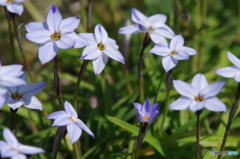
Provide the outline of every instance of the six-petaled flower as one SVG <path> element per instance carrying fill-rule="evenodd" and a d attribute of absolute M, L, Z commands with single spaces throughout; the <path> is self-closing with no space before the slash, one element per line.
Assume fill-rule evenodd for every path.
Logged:
<path fill-rule="evenodd" d="M 12 13 L 15 13 L 21 15 L 24 9 L 22 4 L 21 3 L 26 0 L 0 0 L 0 5 L 2 6 L 6 6 L 7 10 Z"/>

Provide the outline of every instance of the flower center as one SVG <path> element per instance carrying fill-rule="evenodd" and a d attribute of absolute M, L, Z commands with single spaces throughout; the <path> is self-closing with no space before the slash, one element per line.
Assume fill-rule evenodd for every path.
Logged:
<path fill-rule="evenodd" d="M 199 102 L 203 101 L 203 97 L 195 97 L 195 101 Z"/>
<path fill-rule="evenodd" d="M 55 41 L 56 41 L 60 40 L 61 36 L 61 34 L 59 33 L 53 33 L 55 34 L 51 35 L 51 39 Z"/>
<path fill-rule="evenodd" d="M 18 151 L 19 150 L 13 147 L 10 148 L 14 151 Z"/>
<path fill-rule="evenodd" d="M 74 122 L 77 121 L 71 117 L 69 119 Z"/>
<path fill-rule="evenodd" d="M 11 95 L 12 99 L 17 100 L 21 99 L 22 97 L 22 95 L 17 93 L 15 94 L 13 94 Z"/>
<path fill-rule="evenodd" d="M 103 44 L 101 43 L 97 45 L 98 49 L 100 50 L 104 50 L 105 48 Z"/>
<path fill-rule="evenodd" d="M 153 31 L 155 30 L 151 27 L 149 27 L 148 29 L 149 31 Z"/>
<path fill-rule="evenodd" d="M 149 116 L 145 115 L 144 115 L 143 119 L 146 121 L 149 121 L 150 120 Z"/>
<path fill-rule="evenodd" d="M 178 53 L 174 51 L 169 54 L 171 55 L 176 55 Z"/>
<path fill-rule="evenodd" d="M 14 0 L 7 0 L 7 3 L 14 3 Z"/>

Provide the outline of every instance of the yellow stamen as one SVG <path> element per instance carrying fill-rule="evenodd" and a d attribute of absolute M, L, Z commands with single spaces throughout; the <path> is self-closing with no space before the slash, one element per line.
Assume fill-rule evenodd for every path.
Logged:
<path fill-rule="evenodd" d="M 145 115 L 144 115 L 143 119 L 146 121 L 149 121 L 150 120 L 149 116 Z"/>
<path fill-rule="evenodd" d="M 153 31 L 154 29 L 151 27 L 148 28 L 149 31 Z"/>
<path fill-rule="evenodd" d="M 21 99 L 22 97 L 22 95 L 17 93 L 15 94 L 13 94 L 11 95 L 12 99 L 17 100 Z"/>
<path fill-rule="evenodd" d="M 11 147 L 12 150 L 17 151 L 19 150 L 13 147 Z"/>
<path fill-rule="evenodd" d="M 68 118 L 72 121 L 75 122 L 76 120 L 71 117 L 72 118 Z"/>
<path fill-rule="evenodd" d="M 14 3 L 14 0 L 7 0 L 7 3 Z"/>
<path fill-rule="evenodd" d="M 56 41 L 60 40 L 61 36 L 61 34 L 59 33 L 53 33 L 55 34 L 51 35 L 51 39 L 55 41 Z"/>
<path fill-rule="evenodd" d="M 100 50 L 104 50 L 105 49 L 104 45 L 100 43 L 100 44 L 97 45 L 98 49 Z"/>
<path fill-rule="evenodd" d="M 195 97 L 195 101 L 199 102 L 203 101 L 203 97 Z"/>
<path fill-rule="evenodd" d="M 169 54 L 171 55 L 176 55 L 178 53 L 174 51 Z"/>

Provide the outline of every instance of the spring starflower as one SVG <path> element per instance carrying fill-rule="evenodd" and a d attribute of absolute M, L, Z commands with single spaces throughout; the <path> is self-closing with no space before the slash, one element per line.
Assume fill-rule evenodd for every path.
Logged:
<path fill-rule="evenodd" d="M 193 79 L 191 84 L 189 84 L 180 80 L 173 80 L 173 84 L 175 88 L 182 96 L 175 101 L 170 105 L 170 109 L 177 110 L 183 110 L 188 108 L 188 107 L 194 112 L 196 112 L 204 108 L 204 107 L 209 110 L 217 112 L 226 111 L 226 107 L 224 103 L 220 101 L 217 97 L 215 97 L 220 91 L 224 85 L 226 83 L 223 81 L 219 81 L 209 84 L 208 83 L 205 76 L 202 74 L 196 74 Z"/>
<path fill-rule="evenodd" d="M 132 13 L 131 18 L 132 16 L 132 21 L 136 23 L 137 24 L 135 24 L 121 28 L 120 28 L 118 32 L 122 34 L 132 34 L 140 32 L 145 32 L 149 33 L 151 40 L 155 43 L 165 43 L 167 42 L 165 38 L 169 38 L 169 39 L 173 38 L 175 34 L 174 33 L 170 27 L 169 27 L 165 24 L 167 19 L 166 15 L 161 14 L 157 14 L 149 17 L 147 17 L 135 8 L 132 8 Z"/>
<path fill-rule="evenodd" d="M 70 103 L 66 101 L 64 104 L 65 111 L 58 111 L 51 114 L 46 118 L 49 119 L 54 119 L 54 122 L 52 126 L 66 126 L 69 137 L 72 144 L 77 141 L 80 137 L 82 133 L 82 129 L 83 130 L 87 133 L 94 138 L 94 135 L 88 127 L 79 119 L 77 114 L 73 107 Z"/>
<path fill-rule="evenodd" d="M 172 69 L 177 65 L 179 59 L 180 60 L 185 60 L 189 59 L 189 56 L 197 54 L 196 50 L 193 49 L 188 47 L 183 46 L 184 44 L 184 40 L 182 36 L 180 35 L 178 35 L 171 39 L 171 41 L 169 45 L 167 45 L 164 43 L 160 43 L 155 45 L 150 51 L 150 53 L 153 53 L 157 55 L 163 56 L 162 63 L 163 66 L 166 72 L 167 72 Z"/>
<path fill-rule="evenodd" d="M 93 62 L 93 66 L 95 74 L 97 75 L 101 73 L 107 63 L 109 57 L 115 60 L 124 64 L 125 64 L 124 59 L 124 58 L 118 49 L 118 46 L 114 40 L 108 37 L 108 34 L 105 29 L 102 25 L 98 24 L 95 28 L 95 34 L 87 33 L 80 33 L 79 36 L 87 41 L 88 45 L 86 47 L 83 51 L 81 59 L 88 60 L 92 60 Z"/>
<path fill-rule="evenodd" d="M 6 6 L 7 10 L 12 13 L 17 13 L 15 14 L 21 15 L 24 9 L 22 4 L 21 3 L 26 0 L 0 0 L 0 5 L 2 6 Z"/>
<path fill-rule="evenodd" d="M 28 108 L 33 109 L 37 109 L 42 110 L 42 105 L 40 101 L 33 95 L 40 92 L 41 92 L 46 85 L 48 83 L 40 81 L 42 82 L 39 82 L 28 84 L 18 86 L 10 87 L 6 87 L 7 91 L 6 96 L 5 94 L 6 100 L 6 104 L 11 108 L 14 110 L 22 106 L 23 105 Z M 25 74 L 23 74 L 18 78 L 22 79 L 27 82 L 25 76 Z M 1 104 L 0 106 L 1 108 Z"/>
<path fill-rule="evenodd" d="M 44 153 L 45 151 L 42 149 L 37 147 L 25 145 L 18 142 L 17 138 L 14 135 L 8 128 L 4 128 L 3 133 L 3 134 L 5 141 L 0 140 L 0 145 L 1 157 L 3 158 L 20 159 L 27 159 L 27 156 L 23 154 L 28 154 L 28 155 L 40 153 Z"/>
<path fill-rule="evenodd" d="M 159 111 L 160 104 L 155 104 L 151 105 L 151 104 L 148 98 L 147 98 L 144 103 L 143 105 L 142 105 L 138 103 L 133 103 L 135 109 L 137 113 L 138 118 L 141 122 L 146 123 L 144 122 L 149 123 L 153 122 L 153 121 L 160 112 Z"/>
<path fill-rule="evenodd" d="M 38 56 L 41 62 L 41 64 L 44 64 L 48 62 L 54 58 L 57 54 L 60 48 L 61 49 L 67 49 L 72 47 L 81 48 L 79 47 L 84 47 L 86 44 L 85 40 L 84 40 L 78 36 L 77 35 L 74 31 L 78 26 L 80 22 L 80 21 L 79 17 L 70 17 L 62 20 L 62 16 L 58 9 L 55 5 L 53 5 L 48 13 L 46 20 L 46 22 L 33 22 L 26 25 L 25 26 L 26 29 L 28 33 L 26 34 L 26 38 L 31 41 L 40 44 L 38 51 Z"/>
<path fill-rule="evenodd" d="M 228 50 L 227 55 L 228 59 L 233 63 L 233 66 L 226 67 L 218 69 L 215 73 L 221 76 L 228 78 L 234 78 L 236 82 L 238 82 L 239 84 L 240 80 L 240 59 L 239 59 L 230 52 Z"/>

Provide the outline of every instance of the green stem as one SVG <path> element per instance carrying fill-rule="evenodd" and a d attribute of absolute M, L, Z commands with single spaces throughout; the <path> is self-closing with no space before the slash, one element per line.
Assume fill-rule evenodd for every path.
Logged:
<path fill-rule="evenodd" d="M 61 105 L 62 109 L 64 109 L 64 105 L 61 93 L 60 82 L 59 76 L 58 73 L 58 67 L 57 54 L 54 59 L 54 80 L 55 88 L 58 100 L 60 105 Z"/>
<path fill-rule="evenodd" d="M 18 110 L 18 108 L 14 110 L 11 108 L 10 109 L 11 114 L 10 121 L 10 130 L 13 131 L 14 118 L 16 114 L 16 113 Z"/>
<path fill-rule="evenodd" d="M 199 146 L 200 140 L 200 115 L 202 111 L 203 110 L 200 110 L 196 112 L 197 118 L 197 123 L 196 138 L 196 146 L 195 157 L 196 159 L 200 159 L 200 144 Z"/>
<path fill-rule="evenodd" d="M 164 74 L 164 75 L 161 79 L 158 86 L 157 91 L 155 98 L 154 103 L 157 103 L 158 99 L 158 94 L 160 93 L 160 89 L 163 81 L 164 78 L 165 80 L 166 74 Z"/>
<path fill-rule="evenodd" d="M 240 98 L 240 83 L 238 83 L 237 89 L 237 93 L 234 103 L 233 103 L 231 108 L 230 111 L 228 120 L 224 135 L 224 136 L 221 146 L 220 151 L 224 151 L 224 150 L 228 136 L 229 132 L 230 132 L 230 128 L 232 123 L 232 121 L 237 111 Z M 222 157 L 222 155 L 218 155 L 218 158 L 216 159 L 221 159 Z"/>

